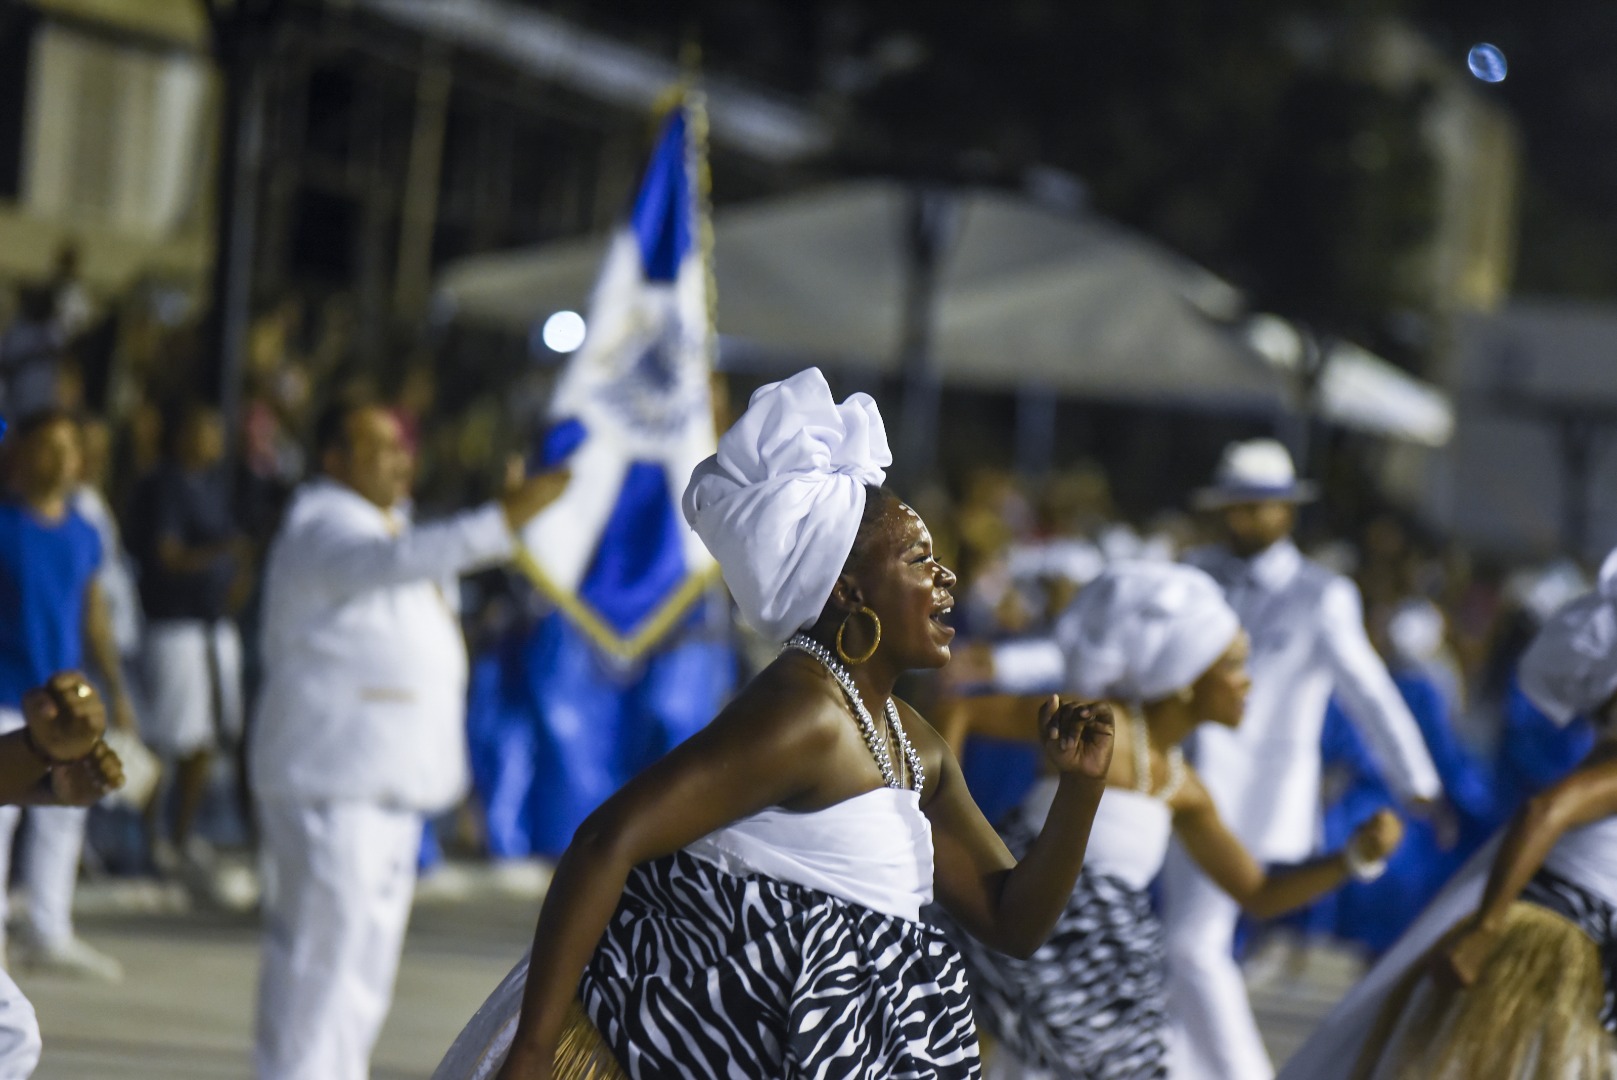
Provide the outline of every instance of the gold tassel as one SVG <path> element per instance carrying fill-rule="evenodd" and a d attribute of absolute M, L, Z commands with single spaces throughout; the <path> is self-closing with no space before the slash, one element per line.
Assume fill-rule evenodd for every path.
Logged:
<path fill-rule="evenodd" d="M 576 1000 L 570 1008 L 567 1022 L 559 1038 L 553 1075 L 556 1080 L 627 1080 L 626 1076 L 604 1040 Z"/>
<path fill-rule="evenodd" d="M 1355 1077 L 1407 1080 L 1471 1080 L 1482 1077 L 1515 1080 L 1614 1080 L 1611 1061 L 1617 1045 L 1598 1021 L 1606 987 L 1598 947 L 1574 923 L 1533 903 L 1517 902 L 1508 911 L 1499 939 L 1472 988 L 1437 987 L 1427 976 L 1429 964 L 1415 965 L 1389 997 L 1373 1034 L 1360 1057 Z"/>

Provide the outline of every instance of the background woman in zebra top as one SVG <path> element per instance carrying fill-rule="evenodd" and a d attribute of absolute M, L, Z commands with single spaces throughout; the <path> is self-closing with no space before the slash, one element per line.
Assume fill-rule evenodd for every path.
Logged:
<path fill-rule="evenodd" d="M 1251 680 L 1245 667 L 1249 641 L 1218 585 L 1201 570 L 1165 562 L 1115 563 L 1085 589 L 1058 622 L 1057 635 L 1066 656 L 1068 689 L 1107 702 L 1118 721 L 1105 798 L 1095 819 L 1083 871 L 1049 940 L 1027 960 L 998 955 L 960 936 L 981 1024 L 1002 1042 L 985 1072 L 992 1079 L 1077 1078 L 1084 1080 L 1141 1080 L 1169 1075 L 1165 998 L 1166 956 L 1162 929 L 1146 890 L 1161 868 L 1172 836 L 1244 909 L 1263 918 L 1303 905 L 1383 860 L 1402 839 L 1402 823 L 1387 810 L 1367 822 L 1342 851 L 1294 867 L 1264 867 L 1229 830 L 1178 746 L 1203 722 L 1238 726 Z M 962 701 L 966 730 L 993 735 L 1021 735 L 1007 719 L 1025 711 L 1027 701 L 1003 696 Z M 1050 805 L 1050 782 L 1041 780 L 1000 828 L 1011 851 L 1021 851 L 1044 823 Z"/>
<path fill-rule="evenodd" d="M 1617 1075 L 1617 741 L 1617 551 L 1607 557 L 1597 590 L 1565 605 L 1546 623 L 1524 654 L 1519 667 L 1520 687 L 1536 707 L 1561 726 L 1582 715 L 1595 719 L 1601 738 L 1572 775 L 1530 800 L 1493 841 L 1470 861 L 1280 1072 L 1281 1080 L 1416 1077 L 1444 1080 L 1477 1077 L 1593 1080 Z"/>
<path fill-rule="evenodd" d="M 838 407 L 818 370 L 761 389 L 686 490 L 686 516 L 715 555 L 745 619 L 776 641 L 805 632 L 809 647 L 787 648 L 704 729 L 629 783 L 584 823 L 558 865 L 540 916 L 504 1080 L 538 1080 L 562 1073 L 555 1056 L 580 994 L 618 1063 L 632 1076 L 976 1077 L 977 1052 L 959 960 L 939 933 L 914 921 L 883 918 L 810 890 L 790 891 L 780 908 L 782 922 L 836 908 L 832 949 L 839 952 L 822 983 L 803 989 L 816 970 L 776 973 L 769 958 L 779 936 L 748 953 L 749 971 L 709 977 L 712 959 L 649 928 L 629 942 L 624 912 L 651 913 L 677 900 L 683 879 L 722 906 L 730 884 L 688 858 L 688 846 L 746 821 L 816 820 L 891 787 L 916 790 L 920 812 L 911 821 L 930 880 L 924 884 L 965 929 L 996 949 L 1027 955 L 1043 941 L 1073 887 L 1110 760 L 1112 727 L 1106 711 L 1052 700 L 1022 718 L 1061 777 L 1047 826 L 1018 862 L 972 802 L 949 747 L 914 709 L 890 696 L 901 673 L 948 663 L 955 575 L 935 559 L 930 534 L 918 514 L 879 486 L 890 458 L 874 401 L 857 394 Z M 636 971 L 642 949 L 672 956 L 646 962 L 689 983 L 649 1009 L 596 1011 L 589 1001 L 619 993 L 596 977 L 607 948 Z M 745 903 L 724 911 L 722 919 L 772 921 L 778 884 L 754 876 Z M 897 981 L 881 1005 L 857 1014 L 856 1003 L 883 988 L 863 984 L 890 976 Z M 873 813 L 864 834 L 874 845 L 897 818 Z M 841 659 L 851 690 L 813 650 Z M 874 726 L 869 745 L 857 717 L 863 704 Z M 637 1039 L 637 1025 L 659 1025 L 657 1038 Z M 793 996 L 824 994 L 806 1007 Z"/>

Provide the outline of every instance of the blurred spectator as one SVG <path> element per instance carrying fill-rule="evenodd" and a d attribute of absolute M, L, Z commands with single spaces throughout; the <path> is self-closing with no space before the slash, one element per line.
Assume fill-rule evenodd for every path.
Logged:
<path fill-rule="evenodd" d="M 58 671 L 82 668 L 85 652 L 92 654 L 113 704 L 114 723 L 133 732 L 134 716 L 125 688 L 106 604 L 95 578 L 103 557 L 97 531 L 72 508 L 71 497 L 80 480 L 82 458 L 77 425 L 64 411 L 47 409 L 21 420 L 6 450 L 7 497 L 0 505 L 0 732 L 22 728 L 22 696 Z M 88 812 L 80 807 L 30 807 L 30 836 L 21 873 L 29 888 L 28 932 L 15 952 L 25 965 L 115 981 L 121 977 L 121 965 L 76 937 L 72 921 L 72 901 Z M 5 881 L 21 811 L 11 806 L 0 810 L 0 882 Z M 5 902 L 0 889 L 0 923 L 4 920 Z"/>
<path fill-rule="evenodd" d="M 58 250 L 50 282 L 54 306 L 55 323 L 64 342 L 71 342 L 89 329 L 96 318 L 95 307 L 80 275 L 80 252 L 76 243 L 70 241 L 61 245 Z"/>
<path fill-rule="evenodd" d="M 19 418 L 58 405 L 58 388 L 64 340 L 56 320 L 54 292 L 47 286 L 26 286 L 19 291 L 19 310 L 16 318 L 0 336 L 0 377 L 5 387 L 0 402 L 8 415 Z"/>
<path fill-rule="evenodd" d="M 84 478 L 75 491 L 72 506 L 96 531 L 101 541 L 102 563 L 97 575 L 97 582 L 106 601 L 117 650 L 126 667 L 137 659 L 144 618 L 137 589 L 135 568 L 123 542 L 120 526 L 107 500 L 111 431 L 105 420 L 92 416 L 82 420 L 80 426 Z"/>
<path fill-rule="evenodd" d="M 406 449 L 413 454 L 418 453 L 420 448 L 420 435 L 423 422 L 431 414 L 437 400 L 437 381 L 430 359 L 423 360 L 418 358 L 406 369 L 391 405 L 391 410 L 399 425 Z"/>
<path fill-rule="evenodd" d="M 148 621 L 141 665 L 150 706 L 146 718 L 146 738 L 172 772 L 175 802 L 172 833 L 165 828 L 165 798 L 154 799 L 150 817 L 154 863 L 166 874 L 184 869 L 193 882 L 206 880 L 214 865 L 212 849 L 194 831 L 197 813 L 208 788 L 215 752 L 240 740 L 242 727 L 242 647 L 231 604 L 235 584 L 248 568 L 244 541 L 231 510 L 222 421 L 217 409 L 194 404 L 171 430 L 165 462 L 137 487 L 130 533 L 131 545 L 139 561 L 141 597 Z"/>

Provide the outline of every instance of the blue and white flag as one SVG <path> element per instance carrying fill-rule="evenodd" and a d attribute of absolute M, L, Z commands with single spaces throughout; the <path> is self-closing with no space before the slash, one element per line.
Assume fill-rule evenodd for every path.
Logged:
<path fill-rule="evenodd" d="M 588 311 L 586 338 L 559 380 L 543 457 L 547 466 L 564 462 L 572 468 L 568 490 L 523 530 L 523 568 L 597 647 L 622 659 L 636 659 L 658 643 L 714 577 L 715 562 L 681 516 L 680 500 L 693 469 L 717 447 L 709 379 L 714 346 L 702 179 L 703 114 L 689 95 L 663 125 L 629 221 L 612 240 Z"/>

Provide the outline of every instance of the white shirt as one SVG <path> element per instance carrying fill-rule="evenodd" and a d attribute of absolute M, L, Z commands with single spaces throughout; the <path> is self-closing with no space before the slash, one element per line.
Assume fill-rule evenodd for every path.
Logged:
<path fill-rule="evenodd" d="M 130 656 L 139 648 L 143 618 L 134 572 L 122 543 L 118 523 L 100 492 L 90 485 L 80 485 L 72 496 L 72 507 L 98 532 L 102 547 L 102 559 L 95 578 L 106 604 L 116 646 L 121 656 Z"/>
<path fill-rule="evenodd" d="M 417 529 L 400 511 L 383 511 L 346 486 L 325 478 L 303 484 L 296 492 L 267 558 L 261 647 L 264 673 L 252 739 L 253 779 L 260 797 L 311 801 L 351 799 L 431 812 L 451 806 L 465 790 L 467 769 L 464 726 L 467 657 L 452 601 L 457 574 L 510 557 L 513 542 L 501 509 L 493 504 Z"/>
<path fill-rule="evenodd" d="M 1233 730 L 1204 724 L 1193 739 L 1197 770 L 1226 821 L 1259 858 L 1303 859 L 1312 851 L 1319 809 L 1320 743 L 1327 704 L 1333 693 L 1368 744 L 1394 790 L 1405 798 L 1436 798 L 1442 785 L 1415 721 L 1364 631 L 1361 596 L 1353 582 L 1303 557 L 1292 542 L 1285 539 L 1246 561 L 1221 548 L 1205 548 L 1187 554 L 1185 561 L 1204 570 L 1219 582 L 1250 636 L 1252 687 L 1241 726 Z"/>

